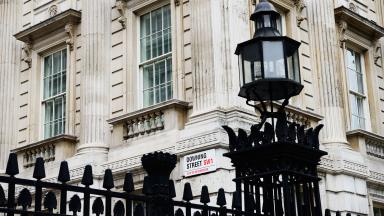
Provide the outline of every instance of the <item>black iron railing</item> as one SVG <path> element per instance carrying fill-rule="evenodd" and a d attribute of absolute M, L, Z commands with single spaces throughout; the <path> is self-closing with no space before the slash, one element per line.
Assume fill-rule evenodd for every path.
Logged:
<path fill-rule="evenodd" d="M 135 190 L 131 173 L 127 173 L 124 178 L 123 191 L 112 191 L 115 186 L 113 176 L 110 169 L 105 170 L 103 184 L 103 189 L 92 188 L 93 180 L 92 168 L 89 164 L 85 167 L 81 182 L 82 186 L 78 186 L 67 184 L 70 180 L 68 165 L 65 161 L 61 163 L 57 183 L 44 181 L 45 175 L 44 162 L 42 158 L 37 158 L 32 179 L 24 179 L 15 177 L 19 172 L 16 154 L 10 154 L 5 176 L 0 176 L 0 215 L 12 216 L 16 215 L 27 216 L 31 215 L 46 216 L 94 215 L 117 216 L 248 216 L 287 215 L 283 212 L 268 213 L 269 204 L 262 199 L 256 199 L 262 211 L 257 210 L 255 203 L 242 203 L 242 199 L 249 202 L 249 199 L 244 199 L 245 195 L 244 191 L 233 193 L 232 204 L 230 208 L 227 202 L 224 189 L 218 189 L 216 201 L 210 199 L 208 186 L 202 186 L 198 202 L 196 200 L 189 183 L 185 183 L 181 201 L 173 200 L 176 196 L 174 182 L 168 178 L 176 163 L 176 156 L 160 152 L 156 152 L 142 156 L 142 164 L 148 175 L 144 178 L 143 194 L 137 195 L 131 193 Z M 326 210 L 325 215 L 330 216 L 331 212 Z M 16 188 L 23 188 L 16 194 Z"/>

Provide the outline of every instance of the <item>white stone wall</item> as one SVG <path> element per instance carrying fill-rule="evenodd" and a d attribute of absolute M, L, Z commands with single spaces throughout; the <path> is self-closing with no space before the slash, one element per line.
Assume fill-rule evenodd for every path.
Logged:
<path fill-rule="evenodd" d="M 69 50 L 67 123 L 66 134 L 77 136 L 76 154 L 67 159 L 72 167 L 72 178 L 79 179 L 85 163 L 93 163 L 100 175 L 105 168 L 112 168 L 119 179 L 125 171 L 135 171 L 138 184 L 142 179 L 143 172 L 140 168 L 140 156 L 151 151 L 164 150 L 181 156 L 206 149 L 215 148 L 220 154 L 226 151 L 228 141 L 221 125 L 247 129 L 258 119 L 253 110 L 245 105 L 245 101 L 237 96 L 239 85 L 237 57 L 233 54 L 237 44 L 252 37 L 254 26 L 248 19 L 258 0 L 66 0 L 0 0 L 0 106 L 4 114 L 0 115 L 0 169 L 4 167 L 5 158 L 10 148 L 25 147 L 41 140 L 41 60 L 45 52 L 61 47 Z M 366 145 L 368 138 L 379 140 L 377 146 L 384 146 L 384 79 L 382 58 L 383 46 L 382 39 L 373 42 L 348 30 L 342 31 L 339 21 L 335 20 L 334 9 L 340 6 L 354 9 L 356 13 L 383 26 L 384 22 L 384 5 L 383 1 L 357 0 L 343 1 L 321 0 L 270 0 L 284 15 L 285 34 L 301 42 L 300 53 L 301 75 L 304 91 L 291 102 L 297 121 L 305 121 L 310 125 L 321 123 L 326 125 L 321 134 L 322 148 L 329 152 L 320 165 L 323 207 L 366 215 L 370 215 L 374 202 L 384 202 L 384 166 L 384 159 L 367 154 Z M 174 91 L 174 98 L 188 103 L 180 103 L 175 100 L 166 105 L 143 110 L 140 106 L 138 51 L 139 17 L 143 12 L 167 3 L 171 4 L 172 22 L 172 48 Z M 346 43 L 361 43 L 366 61 L 370 125 L 369 134 L 348 132 L 349 119 L 348 96 L 343 44 L 340 40 L 344 34 L 350 39 Z M 63 29 L 52 32 L 23 45 L 11 36 L 45 21 L 69 8 L 82 12 L 81 23 L 73 25 L 73 50 L 66 41 L 72 37 Z M 222 179 L 217 182 L 208 181 L 212 192 L 223 186 L 230 192 L 235 186 L 229 181 L 234 175 L 228 160 L 220 156 L 220 164 L 216 172 L 191 178 L 182 178 L 179 163 L 173 175 L 180 196 L 183 182 L 190 181 L 197 192 L 208 179 Z M 165 116 L 164 126 L 152 131 L 140 128 L 152 114 L 151 109 Z M 140 130 L 139 135 L 125 140 L 127 119 Z M 49 162 L 48 168 L 52 176 L 56 176 L 58 161 Z M 23 175 L 28 176 L 31 172 L 31 168 L 23 170 Z"/>

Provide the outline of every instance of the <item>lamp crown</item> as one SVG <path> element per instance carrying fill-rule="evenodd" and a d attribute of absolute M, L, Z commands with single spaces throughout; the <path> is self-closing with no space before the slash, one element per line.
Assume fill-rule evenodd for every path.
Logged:
<path fill-rule="evenodd" d="M 262 0 L 256 5 L 255 10 L 251 16 L 250 17 L 251 20 L 255 22 L 255 33 L 254 37 L 261 37 L 282 36 L 277 28 L 277 21 L 280 19 L 280 15 L 274 6 L 267 0 Z"/>

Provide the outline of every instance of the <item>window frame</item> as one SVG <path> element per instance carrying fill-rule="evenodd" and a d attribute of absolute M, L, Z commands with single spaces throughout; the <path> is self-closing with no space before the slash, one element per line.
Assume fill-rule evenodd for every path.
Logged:
<path fill-rule="evenodd" d="M 137 103 L 139 109 L 150 107 L 169 100 L 176 98 L 177 90 L 176 84 L 177 82 L 177 78 L 175 68 L 176 59 L 175 48 L 177 42 L 175 38 L 174 31 L 175 29 L 173 5 L 171 1 L 170 0 L 157 2 L 156 3 L 152 2 L 145 6 L 134 11 L 136 20 L 136 30 L 135 34 L 136 40 L 136 63 L 137 78 L 138 84 L 136 89 L 138 98 Z M 171 32 L 171 43 L 170 52 L 142 62 L 141 59 L 141 17 L 146 14 L 163 7 L 169 5 L 170 9 L 170 17 L 171 25 L 170 23 Z M 172 97 L 167 99 L 164 101 L 156 103 L 146 106 L 144 104 L 144 75 L 143 66 L 149 64 L 154 63 L 160 60 L 165 60 L 169 57 L 171 57 L 171 61 L 172 67 L 171 66 L 172 88 Z"/>
<path fill-rule="evenodd" d="M 357 46 L 353 44 L 348 43 L 345 47 L 344 56 L 345 67 L 344 68 L 345 72 L 346 88 L 346 98 L 348 102 L 347 104 L 348 110 L 348 124 L 347 126 L 348 130 L 355 130 L 359 129 L 369 131 L 371 131 L 370 108 L 369 110 L 369 97 L 367 81 L 367 73 L 369 68 L 366 64 L 366 59 L 369 52 L 363 48 Z M 362 76 L 362 81 L 363 89 L 362 87 L 363 94 L 358 91 L 352 90 L 350 81 L 348 80 L 350 79 L 348 63 L 348 50 L 352 50 L 355 54 L 356 53 L 360 55 L 360 65 Z M 361 118 L 359 115 L 359 127 L 355 128 L 352 124 L 352 116 L 353 118 L 352 110 L 352 106 L 351 95 L 354 95 L 363 99 L 363 103 L 362 107 L 363 109 L 363 113 L 364 127 L 361 127 L 360 122 Z"/>
<path fill-rule="evenodd" d="M 70 76 L 69 72 L 70 68 L 70 59 L 69 57 L 70 53 L 70 49 L 66 46 L 59 46 L 47 51 L 40 55 L 40 71 L 39 80 L 40 86 L 39 107 L 40 111 L 39 134 L 40 140 L 48 139 L 57 136 L 68 133 L 69 109 L 68 111 L 69 101 L 69 93 L 70 89 L 69 82 Z M 45 58 L 58 52 L 62 51 L 66 49 L 66 72 L 65 91 L 52 97 L 47 97 L 49 98 L 44 99 L 44 78 L 45 62 Z M 45 103 L 55 98 L 62 97 L 63 95 L 65 100 L 64 109 L 64 115 L 65 115 L 64 119 L 63 132 L 56 135 L 51 136 L 47 137 L 45 135 Z"/>

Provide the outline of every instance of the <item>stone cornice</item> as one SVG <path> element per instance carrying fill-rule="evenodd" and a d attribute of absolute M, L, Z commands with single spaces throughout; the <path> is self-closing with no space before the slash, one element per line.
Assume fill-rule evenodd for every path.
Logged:
<path fill-rule="evenodd" d="M 29 150 L 30 149 L 36 148 L 40 146 L 46 145 L 63 141 L 65 141 L 73 144 L 77 142 L 77 137 L 72 135 L 65 134 L 61 134 L 63 135 L 60 135 L 46 139 L 40 141 L 34 142 L 24 146 L 13 149 L 11 152 L 18 153 Z"/>
<path fill-rule="evenodd" d="M 42 22 L 28 28 L 22 31 L 15 34 L 15 38 L 21 41 L 26 43 L 30 43 L 35 39 L 39 38 L 49 33 L 61 28 L 64 30 L 66 25 L 69 23 L 73 23 L 75 24 L 80 23 L 81 19 L 81 12 L 73 9 L 69 9 L 52 17 Z"/>
<path fill-rule="evenodd" d="M 347 137 L 358 136 L 371 139 L 378 141 L 384 142 L 384 137 L 379 135 L 375 133 L 370 132 L 365 130 L 360 129 L 356 129 L 356 130 L 347 131 L 346 133 Z"/>
<path fill-rule="evenodd" d="M 365 37 L 370 39 L 373 40 L 377 40 L 384 36 L 384 28 L 371 21 L 364 17 L 358 14 L 343 6 L 336 8 L 334 12 L 335 14 L 335 18 L 338 23 L 344 23 L 345 28 L 348 29 L 352 28 L 358 30 L 358 33 Z"/>

